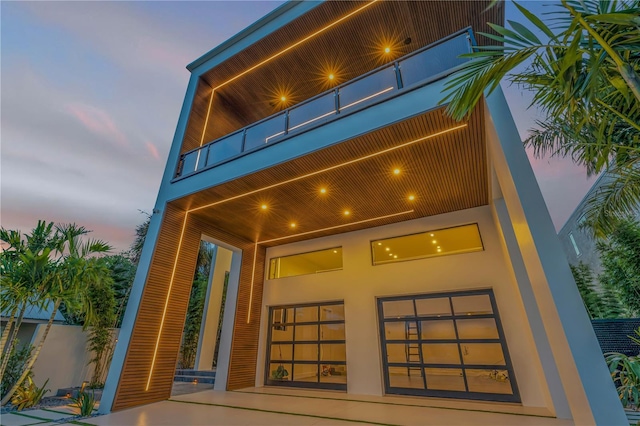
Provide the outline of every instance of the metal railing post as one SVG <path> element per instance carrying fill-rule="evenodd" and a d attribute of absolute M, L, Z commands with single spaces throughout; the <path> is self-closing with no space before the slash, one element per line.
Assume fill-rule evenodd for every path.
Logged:
<path fill-rule="evenodd" d="M 284 123 L 284 135 L 287 135 L 289 130 L 289 110 L 288 108 L 285 112 Z"/>
<path fill-rule="evenodd" d="M 340 113 L 340 105 L 339 90 L 337 87 L 334 91 L 334 97 L 335 109 L 335 113 L 338 114 Z"/>
<path fill-rule="evenodd" d="M 400 69 L 400 65 L 399 62 L 396 61 L 394 65 L 397 84 L 397 89 L 399 90 L 403 88 L 403 84 L 402 77 Z"/>
<path fill-rule="evenodd" d="M 244 152 L 245 150 L 246 136 L 247 128 L 245 127 L 242 132 L 243 133 L 242 135 L 241 152 Z"/>

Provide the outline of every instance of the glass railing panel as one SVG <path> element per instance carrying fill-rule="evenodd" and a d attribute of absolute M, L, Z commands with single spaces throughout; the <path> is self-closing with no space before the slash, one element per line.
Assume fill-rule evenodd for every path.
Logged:
<path fill-rule="evenodd" d="M 192 151 L 184 156 L 180 175 L 183 176 L 190 174 L 196 171 L 196 166 L 198 158 L 198 151 Z"/>
<path fill-rule="evenodd" d="M 303 128 L 308 125 L 321 123 L 330 120 L 335 114 L 335 92 L 329 92 L 324 95 L 302 105 L 292 108 L 289 112 L 289 131 L 294 131 Z"/>
<path fill-rule="evenodd" d="M 370 75 L 345 86 L 339 90 L 340 102 L 340 111 L 359 106 L 369 102 L 372 102 L 384 95 L 397 89 L 397 83 L 394 66 L 391 66 Z"/>
<path fill-rule="evenodd" d="M 247 128 L 246 133 L 244 150 L 247 151 L 271 142 L 285 133 L 285 114 L 282 113 L 251 127 Z"/>
<path fill-rule="evenodd" d="M 399 62 L 403 85 L 405 87 L 409 86 L 439 74 L 462 64 L 468 60 L 468 58 L 458 58 L 459 55 L 470 52 L 470 44 L 468 39 L 468 35 L 464 33 L 452 39 L 437 45 Z"/>
<path fill-rule="evenodd" d="M 206 167 L 207 165 L 208 152 L 211 145 L 205 145 L 199 149 L 199 154 L 197 157 L 197 163 L 196 170 L 200 170 Z"/>
<path fill-rule="evenodd" d="M 234 156 L 242 152 L 243 131 L 239 131 L 215 142 L 210 145 L 208 156 L 206 164 L 207 166 L 218 163 L 226 159 Z"/>

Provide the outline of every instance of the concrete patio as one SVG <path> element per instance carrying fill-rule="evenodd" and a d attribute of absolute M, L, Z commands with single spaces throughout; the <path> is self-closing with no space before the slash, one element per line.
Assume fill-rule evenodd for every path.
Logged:
<path fill-rule="evenodd" d="M 313 425 L 340 425 L 353 423 L 379 425 L 542 425 L 558 426 L 573 425 L 573 422 L 554 418 L 544 409 L 524 408 L 520 405 L 388 396 L 383 397 L 350 395 L 338 392 L 269 388 L 250 388 L 239 391 L 227 392 L 208 390 L 186 395 L 173 396 L 170 400 L 82 420 L 84 424 L 99 425 Z"/>

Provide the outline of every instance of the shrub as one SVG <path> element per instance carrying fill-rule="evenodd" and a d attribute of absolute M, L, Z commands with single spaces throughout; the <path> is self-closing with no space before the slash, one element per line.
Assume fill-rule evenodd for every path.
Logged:
<path fill-rule="evenodd" d="M 4 398 L 6 394 L 12 387 L 20 377 L 23 371 L 23 367 L 30 356 L 33 348 L 30 344 L 26 346 L 18 349 L 19 343 L 17 340 L 15 345 L 10 352 L 7 366 L 0 383 L 0 390 L 1 398 Z M 4 354 L 2 358 L 4 358 Z"/>
<path fill-rule="evenodd" d="M 79 415 L 83 417 L 90 416 L 93 412 L 94 407 L 96 403 L 95 396 L 93 392 L 89 393 L 87 392 L 81 391 L 76 398 L 71 398 L 73 405 L 79 409 Z"/>
<path fill-rule="evenodd" d="M 637 409 L 639 408 L 640 396 L 640 356 L 629 356 L 619 353 L 607 353 L 606 356 L 606 361 L 609 367 L 611 375 L 616 385 L 619 396 L 623 406 L 626 407 L 631 404 Z"/>
<path fill-rule="evenodd" d="M 41 388 L 38 388 L 33 381 L 31 377 L 27 377 L 27 379 L 16 391 L 13 396 L 11 401 L 18 411 L 35 406 L 40 402 L 46 392 L 47 392 L 51 389 L 45 389 L 49 379 L 47 379 Z"/>

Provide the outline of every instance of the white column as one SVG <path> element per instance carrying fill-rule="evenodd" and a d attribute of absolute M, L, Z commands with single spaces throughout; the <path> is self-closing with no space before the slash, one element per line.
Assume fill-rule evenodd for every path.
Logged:
<path fill-rule="evenodd" d="M 224 284 L 226 273 L 230 271 L 233 252 L 220 246 L 215 246 L 211 264 L 211 270 L 209 276 L 209 283 L 206 295 L 198 343 L 194 368 L 197 370 L 211 370 L 214 359 L 217 332 L 220 320 L 220 312 L 222 304 Z"/>
<path fill-rule="evenodd" d="M 590 322 L 538 185 L 502 91 L 499 89 L 486 98 L 486 125 L 488 146 L 516 239 L 550 345 L 573 419 L 576 424 L 626 424 L 626 419 Z"/>

